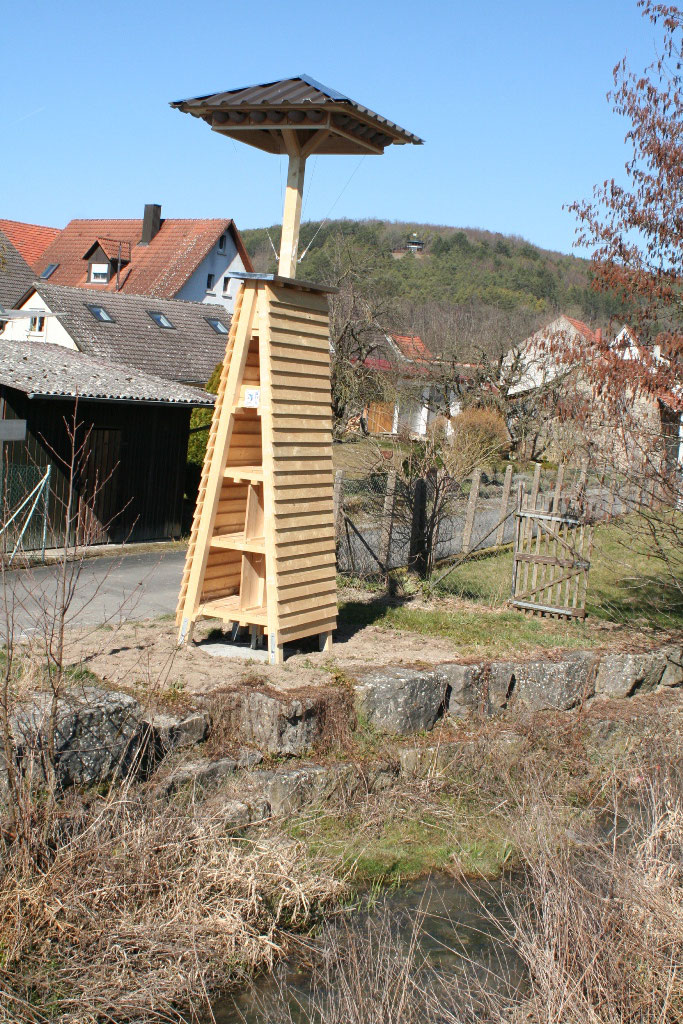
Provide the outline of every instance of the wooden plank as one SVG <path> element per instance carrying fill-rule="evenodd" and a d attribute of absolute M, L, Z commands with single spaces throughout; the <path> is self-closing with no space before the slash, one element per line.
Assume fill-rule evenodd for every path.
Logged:
<path fill-rule="evenodd" d="M 311 562 L 308 554 L 300 555 L 289 555 L 285 557 L 279 556 L 277 562 L 277 569 L 278 581 L 282 581 L 286 585 L 293 574 L 302 579 L 312 579 L 331 578 L 336 576 L 336 563 L 334 550 L 330 550 L 327 555 L 315 557 L 315 568 L 311 568 Z"/>
<path fill-rule="evenodd" d="M 224 469 L 235 417 L 230 410 L 242 381 L 255 309 L 255 294 L 253 289 L 247 289 L 243 298 L 231 352 L 217 429 L 215 433 L 213 456 L 208 467 L 206 486 L 182 611 L 179 643 L 185 642 L 192 617 L 196 612 L 210 548 L 210 539 L 214 526 L 214 521 L 220 496 Z"/>
<path fill-rule="evenodd" d="M 279 613 L 279 631 L 281 632 L 291 627 L 307 625 L 311 626 L 311 633 L 320 631 L 316 624 L 321 620 L 327 621 L 336 620 L 337 612 L 336 600 L 324 605 L 317 604 L 305 611 Z"/>
<path fill-rule="evenodd" d="M 470 548 L 476 507 L 479 495 L 482 470 L 477 467 L 472 474 L 470 494 L 469 494 L 464 528 L 462 542 L 462 552 L 469 552 Z"/>
<path fill-rule="evenodd" d="M 306 159 L 300 153 L 296 153 L 292 150 L 289 154 L 287 183 L 285 194 L 278 272 L 281 276 L 292 278 L 296 276 L 299 234 Z M 295 140 L 294 132 L 282 132 L 283 138 Z"/>
<path fill-rule="evenodd" d="M 330 631 L 335 631 L 337 624 L 336 616 L 333 618 L 310 623 L 306 626 L 292 627 L 288 629 L 280 629 L 279 636 L 282 642 L 292 642 L 301 638 L 312 635 L 317 632 Z"/>
<path fill-rule="evenodd" d="M 328 458 L 312 457 L 307 459 L 295 456 L 280 455 L 274 468 L 276 472 L 308 472 L 312 473 L 325 472 L 332 473 L 333 465 L 331 456 Z"/>
<path fill-rule="evenodd" d="M 336 599 L 336 579 L 332 578 L 310 582 L 298 582 L 293 579 L 289 584 L 285 584 L 281 579 L 278 580 L 279 592 L 281 600 L 287 601 L 291 598 L 306 598 L 313 599 L 325 594 L 334 594 Z"/>
<path fill-rule="evenodd" d="M 281 564 L 284 563 L 284 568 L 287 568 L 287 561 L 293 558 L 304 555 L 309 558 L 316 557 L 316 563 L 321 555 L 329 555 L 334 558 L 335 552 L 334 536 L 321 539 L 317 539 L 314 537 L 309 541 L 305 541 L 283 545 L 277 556 L 278 569 Z"/>
<path fill-rule="evenodd" d="M 501 500 L 500 517 L 500 524 L 496 532 L 495 541 L 496 546 L 503 545 L 505 525 L 504 516 L 507 514 L 512 480 L 512 475 L 513 467 L 509 464 L 506 469 Z"/>

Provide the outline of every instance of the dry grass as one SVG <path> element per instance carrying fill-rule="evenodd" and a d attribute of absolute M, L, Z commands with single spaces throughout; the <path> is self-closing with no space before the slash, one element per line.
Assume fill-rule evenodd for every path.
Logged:
<path fill-rule="evenodd" d="M 459 922 L 452 922 L 454 963 L 447 973 L 429 962 L 420 946 L 421 916 L 415 920 L 413 930 L 400 937 L 395 919 L 368 920 L 362 928 L 330 928 L 324 933 L 307 990 L 293 992 L 284 978 L 274 993 L 257 1002 L 257 1012 L 251 1019 L 274 1024 L 479 1024 L 672 1024 L 683 1020 L 683 803 L 678 764 L 665 778 L 656 754 L 642 761 L 628 795 L 616 778 L 611 807 L 612 820 L 570 828 L 556 817 L 553 793 L 539 791 L 535 803 L 511 807 L 508 825 L 524 855 L 524 869 L 495 900 L 481 898 L 481 889 L 470 889 L 481 909 L 481 928 L 491 934 L 492 952 L 486 965 L 471 959 L 467 949 L 455 941 Z"/>
<path fill-rule="evenodd" d="M 42 815 L 39 802 L 32 809 L 32 844 L 28 847 L 4 833 L 0 885 L 0 1021 L 33 1022 L 58 1019 L 72 1024 L 99 1021 L 172 1021 L 192 1019 L 207 1013 L 208 995 L 246 978 L 257 968 L 271 966 L 286 948 L 285 930 L 306 929 L 343 888 L 341 883 L 307 870 L 298 845 L 263 835 L 252 843 L 228 834 L 217 805 L 168 806 L 119 788 L 115 796 L 85 800 L 75 797 Z"/>

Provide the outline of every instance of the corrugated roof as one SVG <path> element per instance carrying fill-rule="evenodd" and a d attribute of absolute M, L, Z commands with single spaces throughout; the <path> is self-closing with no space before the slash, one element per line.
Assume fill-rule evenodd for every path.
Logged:
<path fill-rule="evenodd" d="M 211 407 L 215 398 L 201 390 L 178 384 L 172 384 L 166 379 L 145 373 L 124 365 L 119 365 L 58 345 L 0 339 L 0 383 L 34 397 L 62 397 L 113 401 L 142 402 L 155 404 Z"/>
<path fill-rule="evenodd" d="M 165 219 L 161 221 L 160 229 L 147 245 L 139 245 L 142 234 L 142 219 L 73 219 L 44 251 L 35 268 L 38 274 L 49 264 L 58 264 L 50 279 L 53 284 L 92 288 L 96 291 L 118 291 L 135 294 L 171 298 L 178 293 L 201 262 L 216 244 L 223 233 L 230 232 L 247 270 L 251 269 L 251 262 L 233 221 L 229 219 Z M 88 280 L 88 263 L 83 257 L 97 241 L 101 244 L 110 259 L 117 260 L 118 246 L 122 242 L 122 258 L 130 260 L 120 273 L 117 286 L 116 274 L 107 284 L 93 286 Z"/>
<path fill-rule="evenodd" d="M 0 230 L 0 304 L 7 309 L 13 308 L 21 299 L 30 287 L 34 278 L 34 273 L 6 235 Z"/>
<path fill-rule="evenodd" d="M 217 365 L 224 357 L 227 335 L 217 333 L 208 323 L 207 318 L 217 319 L 228 329 L 232 319 L 223 306 L 108 292 L 97 294 L 90 290 L 54 285 L 50 282 L 36 282 L 34 287 L 52 312 L 61 313 L 59 320 L 80 351 L 105 360 L 135 367 L 141 371 L 183 383 L 206 383 Z M 100 322 L 92 314 L 87 305 L 102 306 L 112 318 L 112 322 Z M 160 328 L 149 315 L 150 311 L 163 313 L 173 325 L 173 329 Z"/>
<path fill-rule="evenodd" d="M 235 89 L 172 102 L 170 106 L 201 118 L 211 124 L 214 129 L 271 152 L 287 152 L 281 136 L 281 127 L 292 127 L 300 131 L 301 138 L 310 137 L 311 130 L 325 131 L 326 135 L 314 150 L 319 154 L 334 153 L 381 152 L 389 144 L 422 144 L 422 139 L 345 95 L 318 82 L 305 73 L 290 78 L 248 87 Z M 240 119 L 249 116 L 249 111 L 257 111 L 260 118 L 266 117 L 262 130 L 253 130 L 253 126 L 246 132 L 240 133 Z M 286 111 L 312 112 L 310 124 L 300 120 L 290 122 Z M 317 115 L 316 107 L 320 115 L 330 113 L 330 119 L 317 123 L 311 119 Z M 263 108 L 272 108 L 274 117 L 269 119 L 267 109 L 264 116 Z"/>
<path fill-rule="evenodd" d="M 59 235 L 60 229 L 31 224 L 5 219 L 0 219 L 0 230 L 4 232 L 21 255 L 34 271 L 39 260 L 47 246 Z"/>

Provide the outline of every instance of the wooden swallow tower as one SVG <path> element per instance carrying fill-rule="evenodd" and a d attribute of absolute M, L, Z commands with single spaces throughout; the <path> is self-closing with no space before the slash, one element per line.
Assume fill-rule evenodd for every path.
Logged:
<path fill-rule="evenodd" d="M 196 619 L 209 616 L 227 624 L 249 626 L 254 644 L 259 635 L 267 634 L 270 663 L 282 662 L 284 643 L 317 634 L 327 650 L 337 621 L 329 328 L 327 294 L 334 290 L 296 279 L 299 230 L 306 158 L 312 154 L 380 154 L 392 143 L 421 143 L 417 137 L 340 94 L 303 75 L 278 82 L 180 101 L 171 106 L 207 121 L 214 130 L 269 152 L 290 156 L 278 275 L 244 273 L 236 302 L 207 447 L 177 611 L 180 644 L 189 640 Z"/>

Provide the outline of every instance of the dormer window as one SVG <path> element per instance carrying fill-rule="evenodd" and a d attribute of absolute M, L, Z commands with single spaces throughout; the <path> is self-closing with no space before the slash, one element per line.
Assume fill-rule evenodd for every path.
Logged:
<path fill-rule="evenodd" d="M 36 334 L 40 334 L 44 333 L 45 325 L 45 316 L 38 314 L 30 317 L 29 326 L 29 333 Z"/>
<path fill-rule="evenodd" d="M 93 283 L 106 283 L 109 281 L 110 273 L 110 263 L 93 263 L 89 264 L 90 270 L 89 282 Z"/>

